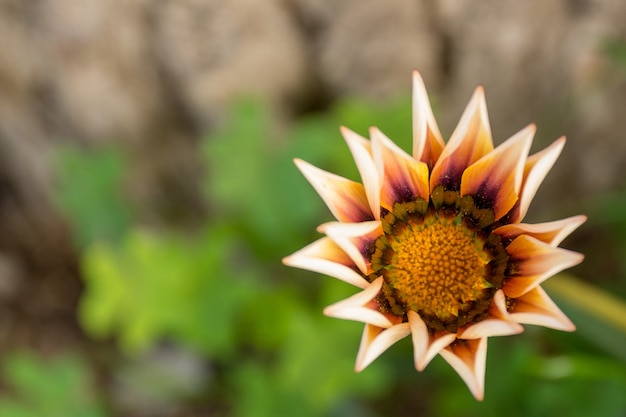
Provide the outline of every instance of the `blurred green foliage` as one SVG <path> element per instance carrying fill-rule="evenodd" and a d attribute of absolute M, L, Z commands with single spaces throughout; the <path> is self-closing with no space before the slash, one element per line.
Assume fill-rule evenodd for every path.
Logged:
<path fill-rule="evenodd" d="M 598 415 L 616 417 L 623 416 L 626 409 L 626 397 L 619 393 L 626 392 L 626 365 L 609 358 L 603 358 L 579 351 L 580 347 L 563 345 L 558 356 L 550 356 L 541 350 L 541 341 L 545 346 L 545 339 L 541 337 L 540 330 L 530 327 L 525 335 L 517 338 L 497 339 L 490 340 L 487 365 L 485 401 L 480 403 L 468 398 L 461 385 L 453 384 L 445 390 L 440 390 L 435 401 L 439 406 L 436 415 L 448 417 L 457 416 L 474 416 L 497 417 L 505 414 L 512 417 L 545 417 L 558 415 L 582 417 Z"/>
<path fill-rule="evenodd" d="M 606 40 L 605 40 L 603 44 L 605 53 L 612 62 L 617 66 L 626 71 L 626 41 L 619 39 L 611 38 Z"/>
<path fill-rule="evenodd" d="M 74 226 L 75 237 L 79 245 L 83 246 L 92 241 L 99 239 L 112 240 L 121 238 L 131 226 L 132 220 L 132 213 L 126 201 L 122 187 L 125 163 L 124 154 L 117 149 L 100 149 L 96 152 L 88 151 L 74 147 L 67 146 L 59 149 L 57 155 L 58 176 L 61 183 L 55 196 L 58 203 Z"/>
<path fill-rule="evenodd" d="M 207 199 L 214 204 L 221 222 L 226 222 L 234 226 L 255 253 L 274 262 L 303 244 L 303 231 L 313 230 L 323 216 L 323 205 L 291 162 L 294 157 L 301 157 L 330 171 L 357 179 L 356 168 L 339 132 L 339 127 L 342 123 L 361 134 L 366 136 L 370 126 L 376 125 L 400 143 L 407 145 L 411 142 L 411 116 L 409 103 L 402 101 L 383 106 L 366 105 L 359 101 L 342 102 L 330 112 L 317 114 L 303 119 L 291 129 L 288 135 L 279 138 L 271 117 L 259 103 L 248 101 L 238 104 L 231 116 L 231 122 L 226 124 L 223 129 L 207 138 L 204 148 L 204 155 L 210 174 L 205 182 Z"/>
<path fill-rule="evenodd" d="M 5 358 L 1 367 L 4 380 L 9 387 L 9 393 L 0 396 L 0 417 L 104 417 L 108 415 L 94 393 L 94 386 L 90 371 L 85 361 L 75 355 L 62 357 L 47 361 L 27 353 L 15 353 Z"/>
<path fill-rule="evenodd" d="M 322 307 L 356 292 L 337 280 L 281 266 L 280 259 L 319 237 L 314 228 L 331 217 L 326 207 L 291 162 L 298 156 L 327 170 L 356 179 L 356 169 L 337 127 L 344 125 L 367 137 L 369 126 L 376 125 L 404 149 L 411 149 L 411 106 L 408 99 L 376 106 L 355 100 L 341 102 L 325 112 L 302 118 L 286 132 L 278 129 L 266 107 L 255 101 L 244 101 L 235 106 L 223 127 L 203 140 L 202 155 L 207 171 L 203 184 L 211 215 L 201 229 L 190 235 L 167 230 L 153 231 L 131 221 L 133 211 L 123 197 L 122 183 L 127 171 L 122 150 L 64 150 L 59 160 L 59 199 L 84 249 L 82 261 L 85 289 L 78 314 L 86 333 L 97 339 L 114 339 L 133 368 L 144 366 L 141 359 L 163 344 L 177 346 L 198 357 L 212 370 L 193 404 L 206 404 L 214 415 L 255 416 L 379 416 L 415 410 L 442 417 L 482 415 L 545 416 L 557 413 L 575 416 L 617 416 L 626 413 L 623 396 L 617 393 L 626 391 L 624 364 L 576 335 L 562 335 L 550 330 L 531 329 L 524 335 L 490 342 L 485 402 L 477 404 L 457 375 L 439 358 L 421 375 L 414 371 L 409 343 L 398 343 L 360 375 L 352 371 L 363 325 L 323 317 Z M 124 364 L 108 370 L 115 375 L 128 371 Z M 76 364 L 60 363 L 70 371 L 76 373 Z M 37 396 L 23 386 L 24 395 Z M 72 394 L 64 391 L 56 396 L 66 398 Z M 55 389 L 70 389 L 72 385 L 59 385 Z M 178 402 L 190 400 L 181 393 Z"/>
<path fill-rule="evenodd" d="M 372 121 L 404 128 L 406 139 L 410 141 L 410 113 L 408 103 L 396 103 L 381 110 L 358 102 L 346 102 L 329 113 L 318 114 L 300 122 L 286 137 L 276 134 L 271 117 L 258 102 L 244 101 L 233 110 L 231 121 L 204 141 L 203 156 L 208 169 L 204 184 L 212 214 L 203 228 L 192 235 L 150 231 L 130 223 L 130 209 L 121 192 L 125 168 L 122 150 L 64 150 L 60 156 L 60 201 L 85 248 L 82 265 L 86 288 L 80 304 L 79 318 L 86 331 L 94 338 L 113 338 L 130 358 L 148 354 L 154 347 L 165 342 L 177 344 L 205 358 L 216 367 L 229 370 L 214 385 L 216 392 L 207 396 L 223 403 L 218 407 L 239 416 L 288 415 L 328 415 L 328 411 L 359 403 L 350 399 L 382 396 L 387 388 L 389 370 L 382 367 L 360 375 L 352 371 L 361 330 L 358 324 L 328 319 L 320 314 L 323 306 L 352 293 L 345 284 L 329 280 L 305 279 L 313 275 L 283 267 L 279 259 L 314 239 L 315 226 L 330 216 L 310 187 L 298 173 L 291 159 L 300 155 L 349 175 L 356 174 L 346 146 L 334 146 L 341 143 L 337 119 L 346 119 L 364 134 Z M 85 172 L 77 187 L 74 181 L 75 171 Z M 350 406 L 354 415 L 362 415 L 362 408 Z"/>
<path fill-rule="evenodd" d="M 228 352 L 232 349 L 237 315 L 254 294 L 255 286 L 248 278 L 227 269 L 226 261 L 232 248 L 232 236 L 227 231 L 213 228 L 207 231 L 205 238 L 192 241 L 176 236 L 167 235 L 161 236 L 138 230 L 131 231 L 120 244 L 115 246 L 104 243 L 93 245 L 85 254 L 83 266 L 89 287 L 81 302 L 80 317 L 85 328 L 98 338 L 115 333 L 123 349 L 131 353 L 146 350 L 162 339 L 173 339 L 205 353 Z"/>

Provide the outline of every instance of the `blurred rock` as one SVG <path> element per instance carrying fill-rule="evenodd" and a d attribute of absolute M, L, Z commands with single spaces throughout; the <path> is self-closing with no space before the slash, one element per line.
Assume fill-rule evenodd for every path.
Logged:
<path fill-rule="evenodd" d="M 280 0 L 269 0 L 261 2 L 253 0 L 235 0 L 226 2 L 198 0 L 171 0 L 162 3 L 154 13 L 154 45 L 157 59 L 163 67 L 173 90 L 180 94 L 180 103 L 188 108 L 194 120 L 204 129 L 210 128 L 219 116 L 223 116 L 224 111 L 233 98 L 250 94 L 262 95 L 275 106 L 287 108 L 306 89 L 307 75 L 307 44 L 302 32 Z"/>
<path fill-rule="evenodd" d="M 319 78 L 332 97 L 347 95 L 368 96 L 381 99 L 388 99 L 407 92 L 410 87 L 410 76 L 412 69 L 417 68 L 433 83 L 438 82 L 441 66 L 441 41 L 436 12 L 436 3 L 421 1 L 415 2 L 396 0 L 382 2 L 374 0 L 352 1 L 339 1 L 293 0 L 295 13 L 301 23 L 301 28 L 310 40 L 309 46 L 313 59 L 313 64 Z"/>
<path fill-rule="evenodd" d="M 181 404 L 185 399 L 196 398 L 203 395 L 207 383 L 212 383 L 210 369 L 201 355 L 187 351 L 181 347 L 162 345 L 154 347 L 151 351 L 139 358 L 122 362 L 112 385 L 113 394 L 119 403 L 120 414 L 141 417 L 159 417 L 185 415 L 185 411 Z"/>

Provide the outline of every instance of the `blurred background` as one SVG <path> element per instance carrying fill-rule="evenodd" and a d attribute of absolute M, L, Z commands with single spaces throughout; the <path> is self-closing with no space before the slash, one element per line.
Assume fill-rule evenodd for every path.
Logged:
<path fill-rule="evenodd" d="M 435 416 L 626 416 L 626 193 L 626 3 L 620 0 L 497 1 L 321 0 L 91 0 L 0 0 L 0 415 L 4 417 L 386 416 L 390 415 Z M 343 124 L 364 135 L 373 124 L 409 151 L 411 138 L 411 70 L 421 71 L 444 137 L 449 137 L 476 84 L 484 85 L 496 145 L 533 121 L 538 127 L 533 153 L 566 134 L 566 149 L 539 191 L 527 220 L 536 223 L 586 213 L 590 220 L 562 245 L 587 255 L 584 263 L 545 286 L 579 328 L 573 335 L 531 326 L 519 337 L 490 339 L 485 402 L 476 403 L 459 378 L 439 357 L 422 374 L 414 371 L 410 340 L 400 341 L 360 375 L 352 372 L 362 325 L 323 317 L 321 308 L 356 291 L 333 279 L 281 266 L 280 259 L 317 238 L 316 225 L 331 219 L 330 213 L 291 162 L 297 156 L 324 168 L 357 179 L 356 170 L 337 128 Z"/>

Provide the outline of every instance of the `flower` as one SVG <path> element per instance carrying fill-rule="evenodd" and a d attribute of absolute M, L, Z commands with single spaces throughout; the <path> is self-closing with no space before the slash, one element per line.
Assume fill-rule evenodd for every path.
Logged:
<path fill-rule="evenodd" d="M 399 339 L 412 335 L 415 368 L 421 372 L 438 353 L 461 377 L 477 400 L 483 400 L 488 337 L 512 335 L 523 331 L 522 324 L 538 325 L 571 332 L 576 328 L 543 290 L 540 284 L 553 275 L 582 261 L 583 255 L 557 247 L 560 242 L 587 219 L 582 215 L 540 224 L 527 224 L 522 221 L 539 186 L 558 157 L 565 143 L 564 136 L 537 154 L 528 155 L 536 127 L 531 124 L 494 149 L 482 86 L 477 87 L 449 141 L 444 144 L 419 73 L 413 72 L 413 155 L 407 154 L 375 127 L 370 128 L 370 141 L 342 126 L 341 131 L 354 158 L 362 180 L 362 184 L 317 168 L 299 159 L 294 162 L 324 201 L 337 221 L 322 224 L 318 230 L 326 236 L 285 258 L 284 264 L 332 276 L 360 288 L 360 292 L 325 309 L 326 315 L 365 323 L 355 368 L 360 372 Z"/>

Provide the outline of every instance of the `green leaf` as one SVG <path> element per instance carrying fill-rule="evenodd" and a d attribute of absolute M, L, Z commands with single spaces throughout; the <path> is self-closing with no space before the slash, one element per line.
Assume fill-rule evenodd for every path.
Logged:
<path fill-rule="evenodd" d="M 622 70 L 626 70 L 626 44 L 623 40 L 615 39 L 606 39 L 603 44 L 605 53 L 613 62 L 617 66 L 621 67 Z"/>
<path fill-rule="evenodd" d="M 86 289 L 79 308 L 81 322 L 87 331 L 96 337 L 116 336 L 124 349 L 130 353 L 138 353 L 146 350 L 159 341 L 173 338 L 192 348 L 212 354 L 226 354 L 231 351 L 235 342 L 235 325 L 240 313 L 242 303 L 254 293 L 254 284 L 235 268 L 230 272 L 228 261 L 232 258 L 234 244 L 232 230 L 212 228 L 200 239 L 195 240 L 135 231 L 124 240 L 118 249 L 104 244 L 91 247 L 86 251 L 83 266 Z"/>
<path fill-rule="evenodd" d="M 626 315 L 626 303 L 621 299 L 579 279 L 571 274 L 563 273 L 545 282 L 543 286 L 550 294 L 577 326 L 577 331 L 590 341 L 616 357 L 626 361 Z"/>
<path fill-rule="evenodd" d="M 616 417 L 623 416 L 626 411 L 626 397 L 619 393 L 626 392 L 626 377 L 624 365 L 610 358 L 577 353 L 551 356 L 540 350 L 546 334 L 558 332 L 541 328 L 529 328 L 525 334 L 512 338 L 493 338 L 489 343 L 487 366 L 485 400 L 479 403 L 473 399 L 460 379 L 448 365 L 439 360 L 432 363 L 448 380 L 440 384 L 432 404 L 433 415 L 450 417 L 479 415 L 486 417 L 498 417 L 504 415 L 515 417 L 545 417 L 563 415 L 579 417 L 612 416 Z"/>
<path fill-rule="evenodd" d="M 103 417 L 107 415 L 97 400 L 92 389 L 92 377 L 85 363 L 78 357 L 69 355 L 45 362 L 28 353 L 17 353 L 9 355 L 4 361 L 3 368 L 4 378 L 8 385 L 12 387 L 14 395 L 5 394 L 0 397 L 0 415 L 4 417 Z"/>
<path fill-rule="evenodd" d="M 120 151 L 115 149 L 100 149 L 96 151 L 86 151 L 71 147 L 59 148 L 56 158 L 56 166 L 58 185 L 56 194 L 57 202 L 61 208 L 65 212 L 75 231 L 79 244 L 85 245 L 96 239 L 119 239 L 128 228 L 132 219 L 131 211 L 126 200 L 123 195 L 121 186 L 125 165 L 125 161 Z"/>

